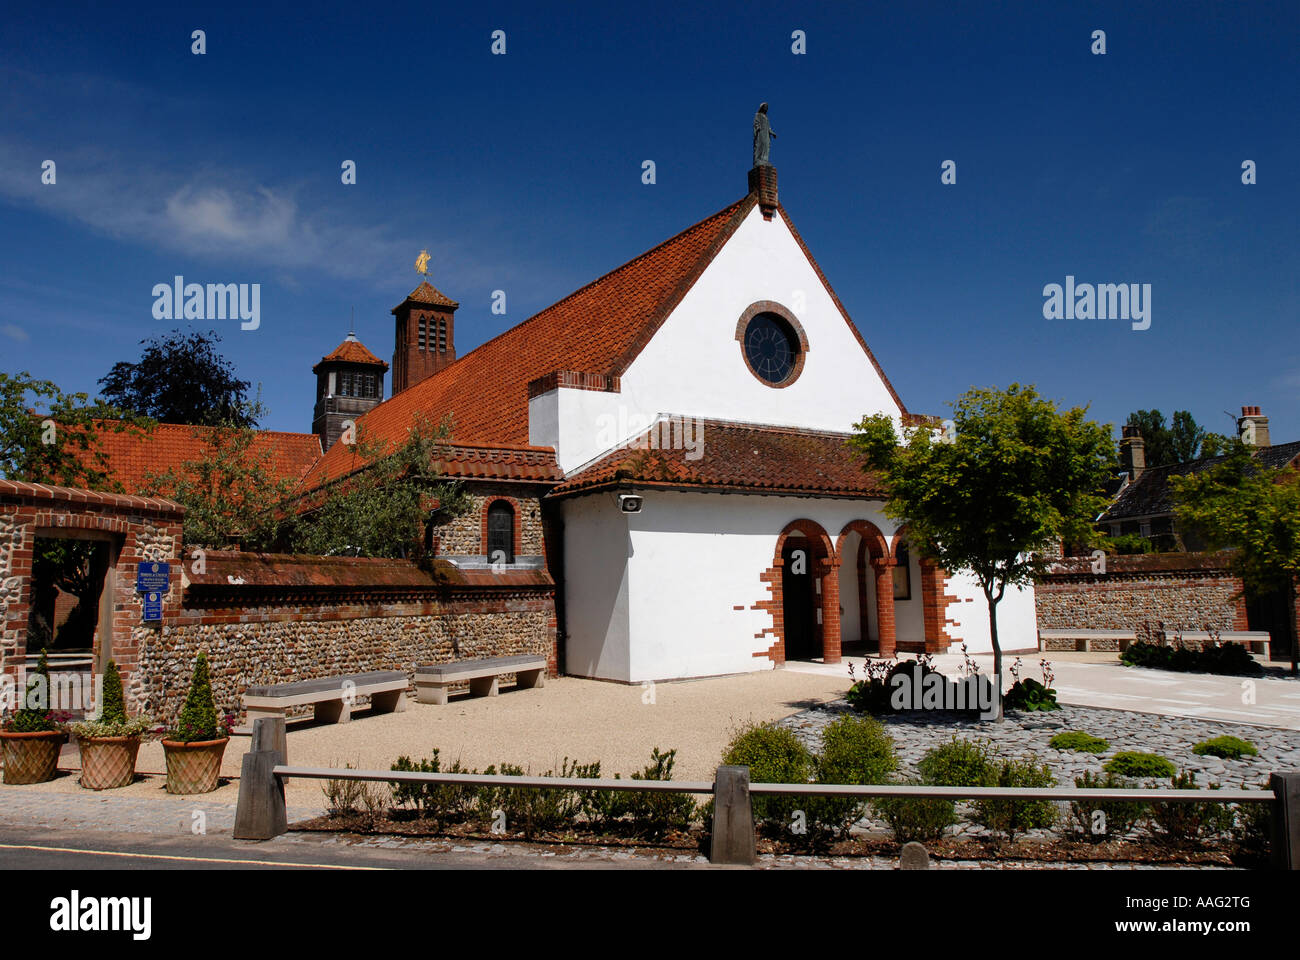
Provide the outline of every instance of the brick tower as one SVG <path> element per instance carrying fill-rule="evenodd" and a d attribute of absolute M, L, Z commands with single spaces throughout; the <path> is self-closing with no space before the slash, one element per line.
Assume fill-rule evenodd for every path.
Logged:
<path fill-rule="evenodd" d="M 454 313 L 459 305 L 425 281 L 392 311 L 396 319 L 393 365 L 393 395 L 416 384 L 455 361 L 454 330 Z"/>

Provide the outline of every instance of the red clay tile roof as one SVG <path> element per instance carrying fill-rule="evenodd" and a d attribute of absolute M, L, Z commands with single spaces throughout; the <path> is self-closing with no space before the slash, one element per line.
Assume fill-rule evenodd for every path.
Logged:
<path fill-rule="evenodd" d="M 459 304 L 439 291 L 425 280 L 414 290 L 408 296 L 404 302 L 409 301 L 421 304 L 444 306 L 453 308 L 457 308 Z M 400 309 L 400 305 L 392 310 L 394 314 Z"/>
<path fill-rule="evenodd" d="M 15 498 L 34 501 L 89 505 L 130 510 L 134 512 L 150 512 L 182 515 L 187 511 L 185 507 L 167 498 L 137 496 L 0 479 L 0 497 Z"/>
<path fill-rule="evenodd" d="M 365 347 L 359 340 L 349 337 L 311 369 L 314 374 L 321 363 L 339 361 L 383 366 L 384 371 L 388 369 L 388 363 L 380 359 Z"/>
<path fill-rule="evenodd" d="M 528 382 L 560 369 L 616 375 L 636 355 L 688 290 L 756 202 L 752 194 L 709 217 L 503 333 L 365 414 L 357 424 L 373 438 L 399 443 L 419 412 L 437 419 L 452 414 L 455 442 L 523 446 L 528 444 Z M 322 484 L 347 472 L 352 457 L 337 443 L 307 477 L 308 485 Z"/>
<path fill-rule="evenodd" d="M 557 464 L 553 449 L 549 447 L 518 447 L 478 444 L 458 444 L 447 446 L 447 455 L 435 465 L 446 476 L 464 479 L 476 479 L 559 482 L 564 477 Z"/>
<path fill-rule="evenodd" d="M 180 468 L 185 462 L 199 460 L 204 456 L 206 439 L 215 428 L 172 424 L 159 424 L 143 436 L 131 430 L 116 433 L 109 427 L 98 432 L 98 447 L 107 457 L 106 471 L 123 485 L 127 492 L 137 492 L 145 486 L 145 476 L 149 473 L 161 474 L 170 468 Z M 319 438 L 315 435 L 273 431 L 259 431 L 253 449 L 259 456 L 263 450 L 270 450 L 268 466 L 278 479 L 300 480 L 322 455 Z"/>
<path fill-rule="evenodd" d="M 711 420 L 696 421 L 703 455 L 692 461 L 686 457 L 694 451 L 683 449 L 637 449 L 631 445 L 611 452 L 554 487 L 548 496 L 559 497 L 621 486 L 650 487 L 880 499 L 885 493 L 877 476 L 863 469 L 861 458 L 846 444 L 849 434 Z M 638 437 L 664 436 L 654 425 Z"/>

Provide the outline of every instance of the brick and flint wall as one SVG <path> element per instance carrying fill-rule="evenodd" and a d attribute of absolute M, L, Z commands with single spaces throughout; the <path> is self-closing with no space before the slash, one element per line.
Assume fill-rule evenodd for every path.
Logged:
<path fill-rule="evenodd" d="M 1213 629 L 1227 631 L 1248 630 L 1245 600 L 1240 597 L 1242 581 L 1228 570 L 1228 553 L 1166 553 L 1106 557 L 1105 572 L 1093 572 L 1091 558 L 1067 557 L 1034 583 L 1038 629 L 1134 630 L 1143 623 L 1164 623 L 1166 631 Z M 1074 649 L 1073 640 L 1045 641 L 1045 649 Z M 1105 641 L 1093 641 L 1093 649 L 1104 649 Z"/>
<path fill-rule="evenodd" d="M 206 554 L 203 574 L 193 572 L 193 561 L 187 561 L 185 602 L 178 614 L 157 631 L 142 633 L 139 644 L 143 694 L 149 709 L 165 717 L 175 716 L 183 701 L 196 655 L 207 650 L 217 707 L 238 712 L 244 690 L 250 685 L 282 683 L 376 670 L 403 670 L 413 677 L 417 665 L 493 656 L 532 654 L 546 657 L 549 676 L 556 676 L 555 589 L 547 572 L 540 570 L 508 572 L 460 571 L 444 560 L 422 565 L 400 560 L 301 557 L 213 552 Z"/>

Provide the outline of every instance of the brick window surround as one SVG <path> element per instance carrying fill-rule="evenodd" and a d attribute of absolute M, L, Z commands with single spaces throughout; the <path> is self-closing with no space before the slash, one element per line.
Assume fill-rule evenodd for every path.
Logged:
<path fill-rule="evenodd" d="M 522 533 L 522 518 L 521 505 L 516 498 L 504 496 L 494 496 L 484 501 L 481 508 L 481 541 L 482 553 L 490 562 L 489 545 L 488 518 L 492 505 L 498 503 L 505 503 L 511 508 L 513 521 L 511 554 L 517 557 L 523 540 Z"/>

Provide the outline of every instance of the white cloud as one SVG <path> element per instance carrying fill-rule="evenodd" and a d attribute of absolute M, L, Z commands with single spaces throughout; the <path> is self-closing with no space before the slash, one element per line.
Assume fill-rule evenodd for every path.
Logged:
<path fill-rule="evenodd" d="M 20 327 L 14 324 L 6 324 L 0 327 L 0 332 L 10 338 L 19 342 L 28 342 L 30 338 L 29 334 Z"/>

